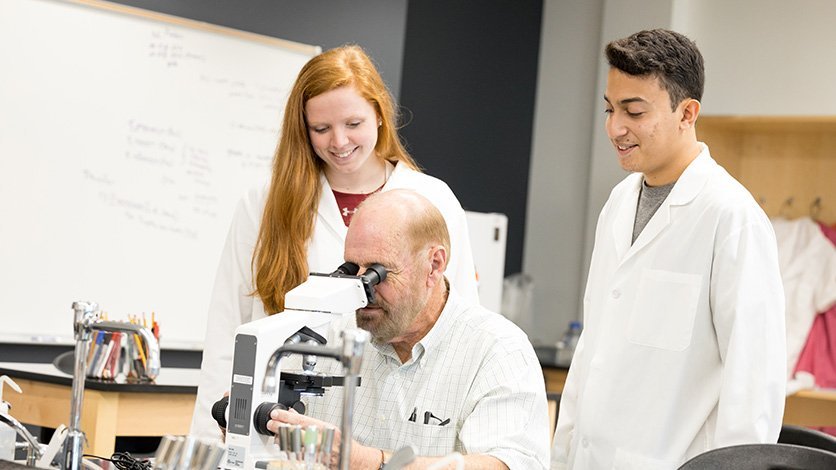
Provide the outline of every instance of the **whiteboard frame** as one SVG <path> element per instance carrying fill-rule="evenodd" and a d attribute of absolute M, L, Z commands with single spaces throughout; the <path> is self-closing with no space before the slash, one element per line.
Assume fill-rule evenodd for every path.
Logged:
<path fill-rule="evenodd" d="M 57 2 L 74 4 L 82 6 L 92 7 L 128 15 L 136 16 L 151 20 L 165 22 L 194 29 L 223 34 L 268 45 L 286 48 L 303 54 L 317 55 L 322 52 L 321 46 L 314 46 L 250 32 L 210 23 L 176 16 L 135 7 L 102 0 L 52 0 Z"/>

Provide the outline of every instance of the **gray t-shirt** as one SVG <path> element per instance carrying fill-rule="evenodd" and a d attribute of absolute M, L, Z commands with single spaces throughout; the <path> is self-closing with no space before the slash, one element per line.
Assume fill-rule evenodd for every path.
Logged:
<path fill-rule="evenodd" d="M 648 186 L 643 179 L 641 187 L 634 224 L 631 245 L 637 238 L 648 222 L 659 208 L 674 186 L 675 182 L 666 185 L 655 187 Z"/>

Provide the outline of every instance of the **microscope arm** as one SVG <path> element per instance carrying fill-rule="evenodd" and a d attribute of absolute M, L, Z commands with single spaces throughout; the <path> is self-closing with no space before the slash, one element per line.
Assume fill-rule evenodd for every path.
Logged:
<path fill-rule="evenodd" d="M 329 348 L 318 345 L 313 345 L 301 343 L 295 344 L 287 344 L 280 347 L 271 355 L 267 363 L 264 381 L 262 385 L 262 392 L 269 394 L 276 394 L 279 380 L 279 365 L 281 358 L 292 353 L 304 355 L 312 355 L 320 357 L 330 357 L 342 362 L 342 350 L 335 348 Z"/>

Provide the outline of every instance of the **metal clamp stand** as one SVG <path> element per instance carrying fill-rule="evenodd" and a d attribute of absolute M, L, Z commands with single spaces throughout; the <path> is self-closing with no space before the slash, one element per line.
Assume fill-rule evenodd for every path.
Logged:
<path fill-rule="evenodd" d="M 83 396 L 85 381 L 86 359 L 92 331 L 90 325 L 98 319 L 98 304 L 90 302 L 75 302 L 71 305 L 74 311 L 75 362 L 72 386 L 72 392 L 70 420 L 62 467 L 66 470 L 80 470 L 84 442 L 86 438 L 80 428 L 81 409 L 83 402 Z"/>
<path fill-rule="evenodd" d="M 42 445 L 38 443 L 36 438 L 18 421 L 14 418 L 4 413 L 0 413 L 0 423 L 4 423 L 14 429 L 17 434 L 23 437 L 26 441 L 24 445 L 27 449 L 26 466 L 35 466 L 36 461 L 43 455 Z"/>
<path fill-rule="evenodd" d="M 145 372 L 145 376 L 152 379 L 158 375 L 160 370 L 160 362 L 159 345 L 152 333 L 148 329 L 141 326 L 128 323 L 105 321 L 99 320 L 99 306 L 93 302 L 78 301 L 71 304 L 74 311 L 75 362 L 73 375 L 70 420 L 65 448 L 61 466 L 62 470 L 81 470 L 84 443 L 86 438 L 80 427 L 86 371 L 87 366 L 86 361 L 93 331 L 123 332 L 140 335 L 148 354 Z"/>
<path fill-rule="evenodd" d="M 283 356 L 290 354 L 314 355 L 321 357 L 330 357 L 340 361 L 345 370 L 344 384 L 345 388 L 341 426 L 341 436 L 339 466 L 340 470 L 349 470 L 350 460 L 350 453 L 355 390 L 362 362 L 363 351 L 370 338 L 369 332 L 359 329 L 350 329 L 342 332 L 343 342 L 342 347 L 330 348 L 322 346 L 306 344 L 287 344 L 279 348 L 273 353 L 268 361 L 263 386 L 263 392 L 269 394 L 275 394 L 279 380 L 279 362 Z"/>

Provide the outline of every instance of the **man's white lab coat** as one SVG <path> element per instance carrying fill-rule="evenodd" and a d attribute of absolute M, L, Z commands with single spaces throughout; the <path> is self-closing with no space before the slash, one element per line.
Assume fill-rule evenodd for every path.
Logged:
<path fill-rule="evenodd" d="M 781 425 L 785 398 L 785 368 L 784 297 L 778 264 L 776 242 L 770 221 L 746 190 L 711 158 L 707 147 L 702 144 L 702 151 L 679 178 L 671 192 L 631 247 L 631 237 L 642 175 L 633 173 L 614 188 L 599 217 L 584 303 L 584 329 L 571 366 L 560 405 L 552 462 L 552 468 L 601 469 L 673 469 L 692 457 L 709 449 L 743 443 L 776 442 Z"/>

